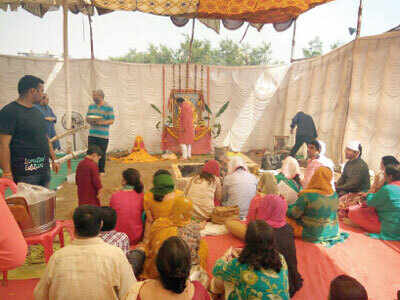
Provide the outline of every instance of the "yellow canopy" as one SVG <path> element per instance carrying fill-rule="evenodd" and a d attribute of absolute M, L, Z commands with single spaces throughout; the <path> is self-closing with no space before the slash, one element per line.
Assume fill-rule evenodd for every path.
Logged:
<path fill-rule="evenodd" d="M 86 14 L 93 14 L 93 6 L 97 8 L 99 15 L 116 10 L 135 11 L 139 11 L 156 15 L 194 17 L 201 19 L 217 19 L 240 20 L 260 24 L 285 22 L 294 18 L 306 11 L 316 6 L 334 0 L 92 0 L 67 0 L 67 5 L 71 11 L 75 13 L 82 12 Z M 19 6 L 38 16 L 42 17 L 46 12 L 62 5 L 63 0 L 0 0 L 0 7 L 4 10 L 10 9 L 15 11 Z"/>

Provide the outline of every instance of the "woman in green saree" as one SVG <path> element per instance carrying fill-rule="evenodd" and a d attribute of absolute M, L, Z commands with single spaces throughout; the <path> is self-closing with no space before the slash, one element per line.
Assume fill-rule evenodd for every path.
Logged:
<path fill-rule="evenodd" d="M 348 233 L 340 233 L 339 230 L 337 211 L 339 202 L 337 194 L 333 191 L 331 183 L 333 173 L 328 167 L 320 167 L 315 172 L 307 188 L 299 193 L 299 197 L 295 203 L 289 206 L 287 214 L 288 218 L 288 223 L 293 227 L 296 237 L 300 237 L 306 241 L 316 243 L 322 243 L 328 246 L 332 246 L 337 243 L 343 241 L 348 237 Z"/>

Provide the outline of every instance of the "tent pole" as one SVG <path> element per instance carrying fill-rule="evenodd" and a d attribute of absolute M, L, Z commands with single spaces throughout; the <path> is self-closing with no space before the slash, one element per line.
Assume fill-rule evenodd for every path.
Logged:
<path fill-rule="evenodd" d="M 89 12 L 88 17 L 89 21 L 90 37 L 91 54 L 91 59 L 93 60 L 95 59 L 94 52 L 93 34 L 92 24 L 92 20 Z"/>
<path fill-rule="evenodd" d="M 195 24 L 195 18 L 193 18 L 192 28 L 192 32 L 190 41 L 189 46 L 188 57 L 187 64 L 190 64 L 192 59 L 192 47 L 194 38 Z"/>
<path fill-rule="evenodd" d="M 250 26 L 250 24 L 249 22 L 244 33 L 239 43 L 243 43 L 242 42 L 244 39 L 247 33 Z"/>
<path fill-rule="evenodd" d="M 294 60 L 295 42 L 296 30 L 296 24 L 297 18 L 295 18 L 293 26 L 292 44 L 291 53 L 291 57 L 290 62 L 292 63 Z"/>
<path fill-rule="evenodd" d="M 360 0 L 360 2 L 358 14 L 358 20 L 357 25 L 356 38 L 357 40 L 360 36 L 361 28 L 362 18 L 363 4 L 363 0 Z"/>
<path fill-rule="evenodd" d="M 69 61 L 68 38 L 68 11 L 67 0 L 63 0 L 63 54 L 64 62 L 65 92 L 65 98 L 67 105 L 66 116 L 67 124 L 66 124 L 68 129 L 71 129 L 72 125 L 71 114 L 71 100 L 69 90 L 70 92 L 70 83 L 69 79 L 70 79 L 69 73 L 70 73 L 69 65 Z M 69 141 L 67 146 L 68 150 L 71 150 L 71 144 Z"/>

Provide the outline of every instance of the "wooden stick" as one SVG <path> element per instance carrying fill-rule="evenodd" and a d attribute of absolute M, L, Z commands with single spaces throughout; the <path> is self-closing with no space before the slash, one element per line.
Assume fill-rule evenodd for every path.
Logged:
<path fill-rule="evenodd" d="M 247 33 L 250 26 L 250 23 L 248 23 L 248 25 L 239 43 L 243 43 L 242 42 L 244 39 Z"/>
<path fill-rule="evenodd" d="M 163 64 L 162 71 L 162 81 L 163 79 L 162 88 L 163 105 L 162 122 L 162 127 L 161 125 L 162 131 L 164 130 L 165 122 L 165 105 L 166 97 L 165 90 L 166 78 L 165 67 Z"/>
<path fill-rule="evenodd" d="M 69 59 L 68 36 L 68 5 L 67 0 L 63 0 L 62 5 L 63 3 L 63 48 L 64 70 L 64 81 L 65 79 L 64 86 L 65 100 L 67 104 L 66 115 L 66 124 L 67 128 L 71 128 L 72 121 L 71 116 L 71 102 L 69 90 L 70 90 L 70 85 L 69 76 L 70 72 L 69 65 Z"/>
<path fill-rule="evenodd" d="M 188 64 L 192 63 L 191 62 L 192 56 L 192 47 L 194 38 L 195 24 L 195 18 L 193 18 L 192 27 L 192 31 L 191 38 L 189 46 L 188 59 Z"/>
<path fill-rule="evenodd" d="M 356 33 L 356 39 L 358 39 L 360 35 L 361 29 L 362 17 L 363 3 L 362 1 L 364 0 L 360 0 L 360 2 L 358 14 L 357 30 Z"/>
<path fill-rule="evenodd" d="M 186 89 L 188 89 L 189 79 L 189 63 L 190 62 L 186 63 Z"/>
<path fill-rule="evenodd" d="M 293 31 L 292 40 L 291 56 L 291 60 L 289 61 L 293 62 L 295 61 L 294 57 L 295 45 L 296 27 L 296 25 L 297 17 L 294 21 Z"/>
<path fill-rule="evenodd" d="M 207 66 L 207 104 L 210 109 L 210 66 Z M 207 112 L 208 114 L 208 127 L 210 127 L 210 116 L 209 112 Z"/>
<path fill-rule="evenodd" d="M 93 37 L 92 20 L 90 15 L 90 11 L 88 14 L 89 25 L 90 33 L 90 38 L 91 54 L 91 59 L 93 60 L 95 59 L 94 52 L 94 46 Z"/>
<path fill-rule="evenodd" d="M 82 150 L 75 151 L 60 158 L 54 161 L 54 163 L 62 164 L 62 163 L 78 156 L 86 152 L 88 150 L 86 149 Z"/>
<path fill-rule="evenodd" d="M 83 129 L 86 129 L 90 127 L 87 125 L 77 128 L 74 128 L 66 131 L 58 135 L 57 135 L 50 139 L 50 142 L 53 142 L 62 138 L 66 136 L 72 135 L 73 134 Z"/>
<path fill-rule="evenodd" d="M 181 64 L 179 64 L 179 90 L 181 90 Z"/>

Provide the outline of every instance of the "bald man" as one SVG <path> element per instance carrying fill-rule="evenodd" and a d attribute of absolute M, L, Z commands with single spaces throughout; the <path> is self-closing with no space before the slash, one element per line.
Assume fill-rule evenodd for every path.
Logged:
<path fill-rule="evenodd" d="M 105 172 L 106 153 L 109 141 L 109 127 L 113 124 L 115 119 L 114 114 L 113 107 L 104 101 L 105 96 L 103 90 L 94 90 L 93 93 L 93 99 L 94 103 L 89 106 L 86 116 L 87 121 L 91 125 L 89 133 L 88 142 L 89 149 L 91 145 L 96 145 L 102 150 L 104 154 L 99 161 L 98 165 L 100 174 L 104 174 Z M 102 118 L 96 119 L 91 119 L 90 116 L 98 116 Z"/>

